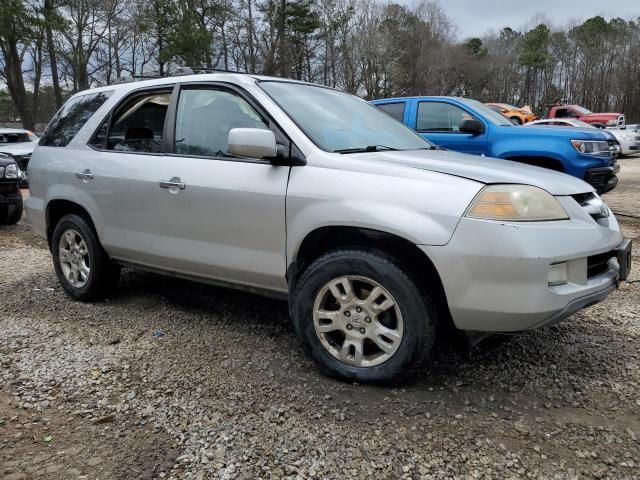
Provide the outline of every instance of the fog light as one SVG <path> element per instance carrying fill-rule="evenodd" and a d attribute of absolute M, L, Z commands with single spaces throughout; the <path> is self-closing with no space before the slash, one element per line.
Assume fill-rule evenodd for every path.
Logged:
<path fill-rule="evenodd" d="M 563 263 L 552 264 L 549 269 L 548 274 L 548 285 L 551 286 L 566 284 L 568 280 L 567 262 L 561 262 Z"/>

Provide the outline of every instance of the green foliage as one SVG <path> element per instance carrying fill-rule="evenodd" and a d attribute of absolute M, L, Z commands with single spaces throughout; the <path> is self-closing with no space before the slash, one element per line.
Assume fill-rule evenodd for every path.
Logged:
<path fill-rule="evenodd" d="M 548 65 L 551 58 L 548 50 L 551 37 L 551 33 L 548 27 L 544 24 L 540 24 L 535 28 L 524 35 L 519 61 L 523 66 L 541 69 Z"/>

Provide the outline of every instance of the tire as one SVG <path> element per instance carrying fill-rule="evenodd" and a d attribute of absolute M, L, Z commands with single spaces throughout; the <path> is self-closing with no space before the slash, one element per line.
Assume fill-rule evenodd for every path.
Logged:
<path fill-rule="evenodd" d="M 119 276 L 119 268 L 111 261 L 101 245 L 94 229 L 86 217 L 75 213 L 63 216 L 55 227 L 51 242 L 51 247 L 54 266 L 58 279 L 65 290 L 72 298 L 82 301 L 93 301 L 103 299 L 117 283 Z M 74 252 L 74 243 L 69 241 L 71 235 L 78 249 Z M 74 274 L 69 272 L 75 270 L 75 281 L 73 281 Z M 61 259 L 64 250 L 64 255 Z"/>
<path fill-rule="evenodd" d="M 519 125 L 523 125 L 521 124 L 523 123 L 521 118 L 516 116 L 513 116 L 509 118 L 515 123 Z"/>
<path fill-rule="evenodd" d="M 368 383 L 399 383 L 411 377 L 424 362 L 434 343 L 436 320 L 436 311 L 428 294 L 420 289 L 417 282 L 391 257 L 383 253 L 356 249 L 342 249 L 327 253 L 309 265 L 293 288 L 290 309 L 295 331 L 301 339 L 305 349 L 324 373 L 349 382 Z M 347 294 L 343 298 L 344 303 L 338 303 L 333 291 L 346 292 L 345 280 L 356 294 L 349 306 Z M 370 293 L 377 286 L 382 288 L 383 293 L 372 299 Z M 327 333 L 317 331 L 331 329 L 338 324 L 342 326 Z M 393 304 L 382 312 L 379 306 Z M 346 310 L 350 310 L 349 317 L 344 318 Z M 332 321 L 321 317 L 331 315 Z M 363 354 L 358 355 L 357 344 Z M 387 352 L 379 348 L 383 343 Z M 394 337 L 388 336 L 385 332 L 393 333 Z M 374 305 L 378 314 L 371 309 Z"/>
<path fill-rule="evenodd" d="M 22 218 L 23 210 L 23 201 L 21 195 L 14 204 L 3 206 L 5 207 L 0 207 L 0 224 L 10 225 L 15 224 Z"/>

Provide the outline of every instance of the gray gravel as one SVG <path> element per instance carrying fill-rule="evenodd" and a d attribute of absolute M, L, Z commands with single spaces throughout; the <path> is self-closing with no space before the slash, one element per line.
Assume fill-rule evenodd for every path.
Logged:
<path fill-rule="evenodd" d="M 0 480 L 40 478 L 54 479 L 211 478 L 427 478 L 640 478 L 640 283 L 627 284 L 605 302 L 578 314 L 559 326 L 479 346 L 469 352 L 443 343 L 416 383 L 393 389 L 339 383 L 321 376 L 303 353 L 289 325 L 285 303 L 251 295 L 127 270 L 113 299 L 92 305 L 71 301 L 59 288 L 46 247 L 21 224 L 0 229 Z M 624 231 L 640 244 L 640 223 L 623 219 Z M 640 281 L 640 269 L 636 263 L 631 280 Z"/>

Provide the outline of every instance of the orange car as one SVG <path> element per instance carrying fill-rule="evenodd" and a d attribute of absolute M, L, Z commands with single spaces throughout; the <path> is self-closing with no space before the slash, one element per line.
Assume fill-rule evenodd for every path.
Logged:
<path fill-rule="evenodd" d="M 485 103 L 488 107 L 498 112 L 507 117 L 516 123 L 521 125 L 535 120 L 539 117 L 532 113 L 531 109 L 527 106 L 520 108 L 508 104 L 500 103 Z"/>

